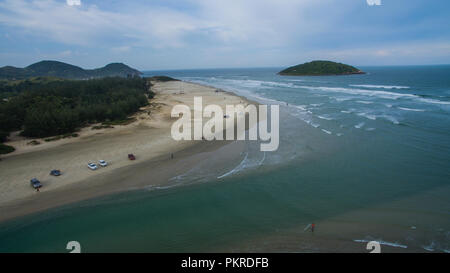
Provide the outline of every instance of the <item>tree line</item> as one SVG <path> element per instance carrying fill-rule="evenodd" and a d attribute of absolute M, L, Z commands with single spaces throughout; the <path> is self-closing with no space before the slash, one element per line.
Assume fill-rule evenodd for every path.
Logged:
<path fill-rule="evenodd" d="M 137 112 L 139 108 L 148 104 L 148 98 L 153 98 L 154 93 L 150 91 L 148 80 L 142 78 L 121 78 L 117 77 L 79 81 L 71 80 L 43 81 L 29 81 L 7 87 L 0 85 L 0 95 L 15 94 L 11 96 L 4 96 L 0 102 L 0 139 L 2 143 L 11 131 L 22 130 L 22 135 L 29 137 L 45 137 L 70 133 L 88 124 L 125 119 L 131 114 Z"/>

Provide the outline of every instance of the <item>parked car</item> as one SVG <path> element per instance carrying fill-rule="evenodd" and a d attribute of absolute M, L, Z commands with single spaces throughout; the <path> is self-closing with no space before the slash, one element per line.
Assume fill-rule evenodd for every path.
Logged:
<path fill-rule="evenodd" d="M 98 168 L 98 166 L 94 163 L 88 163 L 88 168 L 92 170 L 97 170 Z"/>
<path fill-rule="evenodd" d="M 130 160 L 136 160 L 136 157 L 132 154 L 128 154 L 129 161 Z"/>
<path fill-rule="evenodd" d="M 107 162 L 103 160 L 99 160 L 99 164 L 101 167 L 105 167 L 109 164 Z"/>
<path fill-rule="evenodd" d="M 61 176 L 62 174 L 60 170 L 52 170 L 50 173 L 50 175 L 55 176 Z"/>
<path fill-rule="evenodd" d="M 34 189 L 38 189 L 42 187 L 42 185 L 40 181 L 38 179 L 34 178 L 30 180 L 30 184 Z"/>

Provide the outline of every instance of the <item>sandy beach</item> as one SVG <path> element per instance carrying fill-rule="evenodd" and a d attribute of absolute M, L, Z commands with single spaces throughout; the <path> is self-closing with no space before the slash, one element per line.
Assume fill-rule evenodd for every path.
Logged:
<path fill-rule="evenodd" d="M 6 220 L 51 208 L 91 198 L 123 191 L 168 185 L 171 178 L 184 173 L 200 162 L 206 161 L 214 154 L 216 160 L 235 161 L 240 155 L 241 144 L 237 142 L 223 141 L 176 141 L 171 138 L 170 130 L 175 118 L 171 118 L 170 114 L 173 106 L 179 104 L 185 104 L 193 109 L 194 96 L 202 96 L 204 105 L 215 104 L 225 109 L 225 105 L 248 104 L 245 99 L 234 94 L 211 87 L 179 81 L 153 82 L 152 90 L 157 94 L 150 104 L 134 115 L 135 122 L 106 129 L 94 130 L 90 127 L 78 131 L 79 137 L 46 142 L 42 139 L 37 139 L 41 144 L 35 146 L 28 144 L 33 139 L 26 139 L 15 136 L 7 144 L 16 147 L 16 152 L 3 156 L 0 162 L 0 221 Z M 86 166 L 90 162 L 98 163 L 98 160 L 106 160 L 109 166 L 93 171 Z M 33 178 L 38 178 L 44 187 L 37 193 L 28 182 Z M 53 169 L 62 170 L 63 176 L 53 177 L 48 174 Z M 130 152 L 136 156 L 137 161 L 130 161 L 127 156 Z M 226 150 L 220 148 L 227 144 Z"/>

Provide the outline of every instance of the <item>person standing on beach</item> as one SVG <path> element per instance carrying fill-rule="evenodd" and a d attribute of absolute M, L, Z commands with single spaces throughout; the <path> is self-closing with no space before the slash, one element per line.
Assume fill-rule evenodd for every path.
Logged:
<path fill-rule="evenodd" d="M 313 222 L 311 225 L 311 232 L 314 233 L 315 225 Z"/>

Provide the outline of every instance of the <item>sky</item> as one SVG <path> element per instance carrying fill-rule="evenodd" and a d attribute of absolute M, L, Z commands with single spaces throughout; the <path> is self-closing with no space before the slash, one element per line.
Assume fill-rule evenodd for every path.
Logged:
<path fill-rule="evenodd" d="M 450 64 L 450 1 L 446 0 L 126 0 L 0 0 L 0 66 L 9 65 L 23 67 L 41 60 L 57 60 L 88 68 L 101 67 L 112 62 L 122 62 L 141 70 L 256 67 L 284 67 L 314 60 L 331 60 L 360 66 L 375 65 L 403 65 Z"/>

